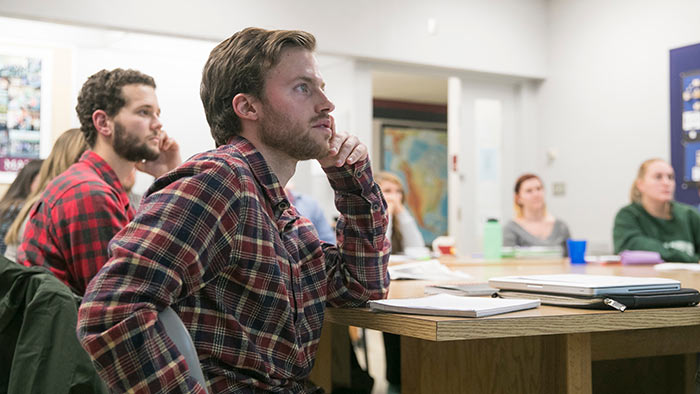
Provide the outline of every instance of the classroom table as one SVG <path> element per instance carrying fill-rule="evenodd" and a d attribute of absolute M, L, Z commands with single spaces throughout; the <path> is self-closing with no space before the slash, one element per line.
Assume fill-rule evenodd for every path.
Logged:
<path fill-rule="evenodd" d="M 612 310 L 591 310 L 546 306 L 534 309 L 481 318 L 457 318 L 372 312 L 365 308 L 329 308 L 326 315 L 323 337 L 312 379 L 328 389 L 333 375 L 342 375 L 347 372 L 339 361 L 346 355 L 332 354 L 330 343 L 334 334 L 350 325 L 401 335 L 402 393 L 583 393 L 626 392 L 692 393 L 695 387 L 696 353 L 700 352 L 700 307 L 668 308 L 628 310 L 623 313 Z M 482 282 L 493 276 L 576 272 L 594 274 L 667 277 L 680 280 L 683 286 L 700 288 L 700 274 L 685 271 L 659 272 L 648 266 L 594 265 L 570 265 L 566 260 L 485 262 L 454 259 L 442 261 L 450 267 L 473 275 L 474 282 Z M 414 281 L 393 281 L 390 287 L 389 298 L 422 297 L 424 286 L 436 282 Z"/>

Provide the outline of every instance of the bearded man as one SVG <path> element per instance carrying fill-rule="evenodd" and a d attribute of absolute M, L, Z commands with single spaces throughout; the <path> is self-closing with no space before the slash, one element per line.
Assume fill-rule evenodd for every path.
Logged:
<path fill-rule="evenodd" d="M 22 243 L 18 250 L 17 262 L 29 266 L 35 265 L 46 267 L 77 294 L 82 296 L 89 282 L 108 260 L 108 243 L 116 233 L 125 227 L 134 217 L 125 186 L 133 184 L 133 173 L 135 168 L 157 177 L 181 164 L 179 145 L 164 132 L 159 118 L 160 112 L 153 78 L 134 70 L 115 69 L 111 71 L 103 70 L 89 77 L 81 88 L 76 109 L 83 132 L 90 147 L 76 163 L 49 183 L 41 198 L 30 213 Z"/>
<path fill-rule="evenodd" d="M 194 156 L 175 170 L 157 180 L 144 197 L 138 215 L 110 244 L 111 259 L 89 285 L 79 311 L 78 336 L 101 376 L 114 392 L 224 393 L 311 392 L 317 390 L 307 379 L 314 364 L 326 306 L 359 306 L 369 300 L 385 297 L 388 290 L 387 264 L 391 246 L 385 236 L 388 221 L 385 202 L 372 174 L 366 146 L 353 136 L 337 131 L 331 114 L 335 107 L 324 92 L 324 82 L 314 56 L 315 38 L 307 32 L 248 28 L 234 34 L 213 49 L 203 71 L 200 94 L 217 149 Z M 318 159 L 336 193 L 336 207 L 341 214 L 336 228 L 337 245 L 321 242 L 312 224 L 291 205 L 284 190 L 299 160 Z M 194 379 L 182 354 L 167 335 L 157 315 L 169 306 L 177 313 L 192 336 L 207 388 Z"/>

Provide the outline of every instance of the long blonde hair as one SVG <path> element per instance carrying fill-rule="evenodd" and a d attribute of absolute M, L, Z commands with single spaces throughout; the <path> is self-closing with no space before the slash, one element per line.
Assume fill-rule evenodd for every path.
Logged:
<path fill-rule="evenodd" d="M 74 128 L 66 131 L 59 136 L 54 145 L 48 157 L 43 162 L 38 175 L 38 186 L 36 190 L 28 196 L 22 208 L 8 230 L 5 239 L 5 244 L 17 244 L 21 238 L 20 229 L 34 204 L 40 199 L 47 185 L 57 176 L 66 170 L 73 164 L 78 161 L 80 157 L 88 148 L 86 140 L 80 129 Z"/>
<path fill-rule="evenodd" d="M 399 253 L 404 251 L 403 236 L 400 230 L 400 226 L 398 218 L 394 217 L 392 220 L 392 233 L 391 240 L 393 253 Z M 402 194 L 402 205 L 405 199 L 405 191 L 401 179 L 393 173 L 385 171 L 381 171 L 375 175 L 375 181 L 378 185 L 384 182 L 389 182 L 398 186 Z"/>
<path fill-rule="evenodd" d="M 637 186 L 638 181 L 644 178 L 648 169 L 649 165 L 657 161 L 665 162 L 665 160 L 658 158 L 650 158 L 652 159 L 645 160 L 640 166 L 637 173 L 637 176 L 632 184 L 630 192 L 630 203 L 641 203 L 642 194 L 641 193 Z"/>

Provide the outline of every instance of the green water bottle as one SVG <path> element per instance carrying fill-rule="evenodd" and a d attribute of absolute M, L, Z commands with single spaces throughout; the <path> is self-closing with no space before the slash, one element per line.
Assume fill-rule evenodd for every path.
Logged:
<path fill-rule="evenodd" d="M 483 254 L 485 260 L 501 260 L 502 238 L 502 231 L 501 226 L 498 220 L 494 218 L 489 218 L 485 224 L 483 235 Z"/>

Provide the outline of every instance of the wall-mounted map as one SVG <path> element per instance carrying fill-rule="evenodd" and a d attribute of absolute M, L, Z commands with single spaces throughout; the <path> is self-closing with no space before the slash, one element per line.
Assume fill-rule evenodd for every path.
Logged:
<path fill-rule="evenodd" d="M 382 145 L 383 169 L 395 173 L 402 179 L 405 189 L 405 200 L 406 206 L 414 217 L 427 244 L 431 243 L 436 237 L 447 233 L 447 134 L 445 130 L 385 125 L 382 128 Z"/>

